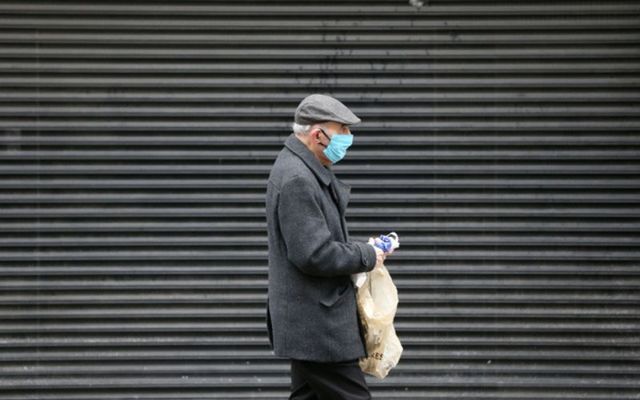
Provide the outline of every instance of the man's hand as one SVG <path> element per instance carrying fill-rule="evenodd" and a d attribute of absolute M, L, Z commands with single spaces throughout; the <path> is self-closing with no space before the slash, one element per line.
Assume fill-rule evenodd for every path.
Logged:
<path fill-rule="evenodd" d="M 385 259 L 385 253 L 380 249 L 374 246 L 374 248 L 376 252 L 376 265 L 379 265 L 383 263 Z"/>
<path fill-rule="evenodd" d="M 379 248 L 374 245 L 374 238 L 369 238 L 368 244 L 372 246 L 374 249 L 376 253 L 376 265 L 381 265 L 384 261 L 386 256 L 384 252 Z"/>

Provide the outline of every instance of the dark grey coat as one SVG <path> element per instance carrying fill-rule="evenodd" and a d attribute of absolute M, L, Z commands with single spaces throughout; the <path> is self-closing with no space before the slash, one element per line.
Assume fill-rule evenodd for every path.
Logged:
<path fill-rule="evenodd" d="M 291 134 L 287 139 L 272 168 L 267 187 L 266 201 L 269 253 L 269 280 L 267 314 L 267 326 L 270 342 L 276 356 L 321 362 L 335 362 L 358 358 L 366 355 L 357 314 L 355 291 L 350 279 L 350 274 L 373 270 L 376 260 L 375 249 L 366 243 L 350 241 L 344 215 L 349 200 L 350 186 L 339 181 L 330 169 L 326 168 L 301 141 Z"/>

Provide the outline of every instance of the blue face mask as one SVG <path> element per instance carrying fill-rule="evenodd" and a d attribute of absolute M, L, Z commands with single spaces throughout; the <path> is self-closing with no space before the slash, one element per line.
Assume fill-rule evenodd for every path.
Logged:
<path fill-rule="evenodd" d="M 338 162 L 344 158 L 346 154 L 348 148 L 352 145 L 353 141 L 353 134 L 335 134 L 330 138 L 324 130 L 320 129 L 322 132 L 330 141 L 329 145 L 325 148 L 323 152 L 328 159 L 334 164 Z"/>

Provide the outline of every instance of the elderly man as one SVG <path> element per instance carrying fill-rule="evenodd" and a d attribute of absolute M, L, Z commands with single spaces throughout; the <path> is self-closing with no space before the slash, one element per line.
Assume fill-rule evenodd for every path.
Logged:
<path fill-rule="evenodd" d="M 291 359 L 291 399 L 371 399 L 370 393 L 357 360 L 367 355 L 357 314 L 355 291 L 350 278 L 352 274 L 369 271 L 385 258 L 383 252 L 369 244 L 350 240 L 346 225 L 345 212 L 349 199 L 350 187 L 336 178 L 330 167 L 344 157 L 353 139 L 349 126 L 360 122 L 359 118 L 338 100 L 329 96 L 314 94 L 303 99 L 295 112 L 293 132 L 287 139 L 273 166 L 269 177 L 266 198 L 269 252 L 269 282 L 267 312 L 267 326 L 270 342 L 276 356 Z"/>

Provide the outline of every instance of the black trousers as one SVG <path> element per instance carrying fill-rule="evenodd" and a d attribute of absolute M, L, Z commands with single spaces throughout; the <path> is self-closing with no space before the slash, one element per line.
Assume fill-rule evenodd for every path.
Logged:
<path fill-rule="evenodd" d="M 367 400 L 372 398 L 357 360 L 335 363 L 323 363 L 295 360 L 291 360 L 291 394 L 288 400 Z"/>

